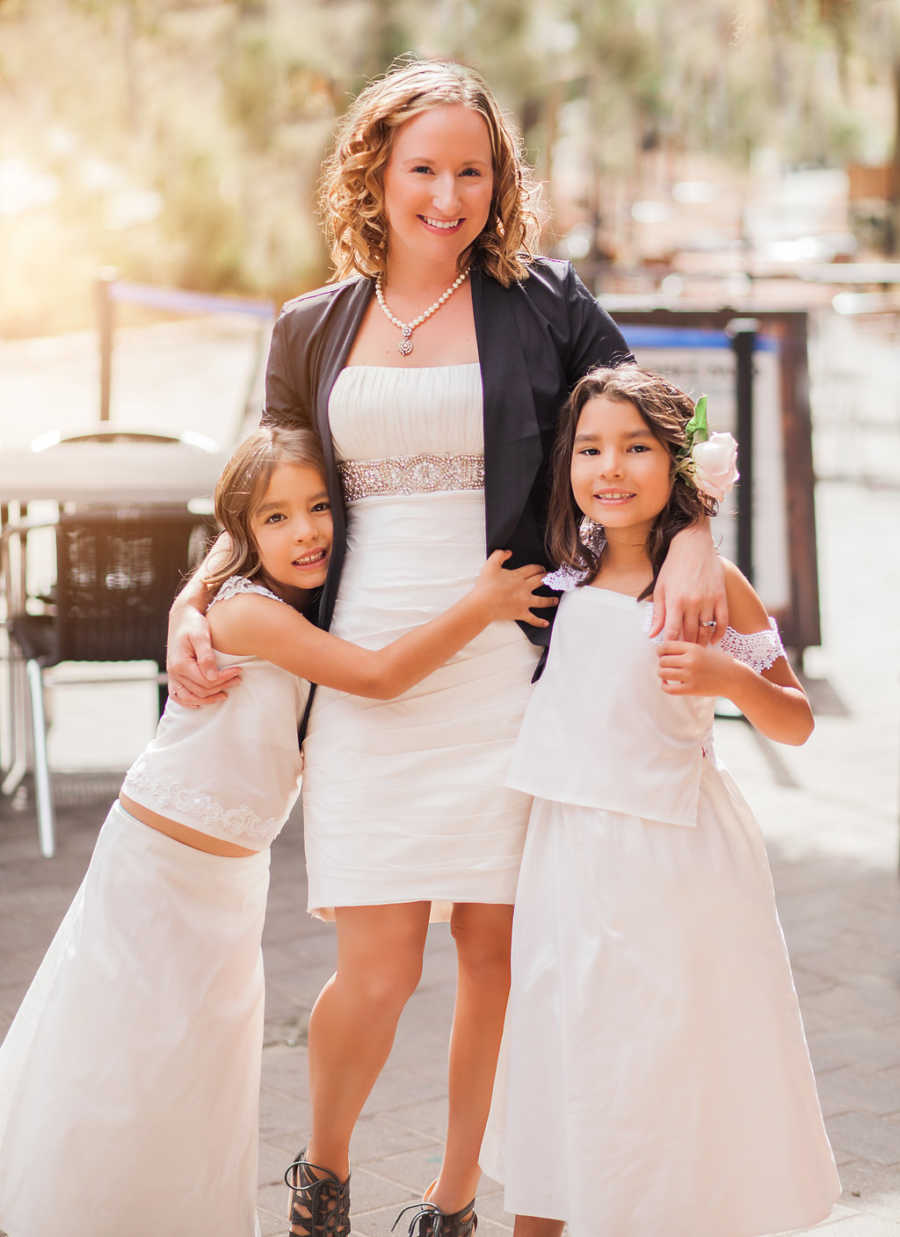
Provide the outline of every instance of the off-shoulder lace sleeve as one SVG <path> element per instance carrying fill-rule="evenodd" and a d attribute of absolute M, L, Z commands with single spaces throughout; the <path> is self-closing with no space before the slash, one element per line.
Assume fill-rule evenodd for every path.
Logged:
<path fill-rule="evenodd" d="M 565 564 L 545 575 L 541 581 L 544 585 L 561 592 L 571 591 L 580 586 L 587 580 L 589 573 L 585 570 L 580 570 Z"/>
<path fill-rule="evenodd" d="M 740 633 L 728 626 L 718 647 L 735 659 L 749 666 L 759 673 L 771 667 L 779 657 L 786 656 L 775 619 L 770 617 L 768 630 L 748 634 Z"/>
<path fill-rule="evenodd" d="M 237 595 L 248 593 L 253 593 L 268 597 L 284 603 L 284 599 L 279 597 L 263 585 L 245 576 L 236 575 L 225 580 L 209 604 L 208 609 L 218 602 L 227 600 Z"/>

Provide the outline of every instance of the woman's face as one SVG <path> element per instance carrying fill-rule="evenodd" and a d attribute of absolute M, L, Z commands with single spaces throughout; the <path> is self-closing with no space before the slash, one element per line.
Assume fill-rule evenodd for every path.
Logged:
<path fill-rule="evenodd" d="M 460 254 L 468 249 L 487 224 L 493 190 L 493 167 L 489 132 L 483 116 L 461 104 L 448 104 L 431 108 L 403 124 L 395 133 L 384 175 L 384 208 L 388 231 L 388 259 L 401 253 L 425 262 L 452 266 Z"/>

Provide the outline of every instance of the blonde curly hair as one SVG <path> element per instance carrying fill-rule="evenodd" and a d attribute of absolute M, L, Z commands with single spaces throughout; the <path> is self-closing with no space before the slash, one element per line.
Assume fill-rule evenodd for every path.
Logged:
<path fill-rule="evenodd" d="M 370 83 L 357 97 L 340 124 L 333 151 L 324 164 L 320 195 L 320 206 L 337 280 L 358 273 L 372 277 L 385 271 L 388 235 L 384 211 L 383 172 L 389 158 L 395 129 L 430 108 L 457 103 L 472 109 L 484 118 L 491 141 L 494 187 L 487 223 L 459 264 L 474 263 L 504 286 L 527 276 L 539 224 L 533 206 L 537 189 L 524 162 L 517 139 L 485 82 L 474 70 L 453 61 L 401 58 L 394 62 L 386 74 Z"/>

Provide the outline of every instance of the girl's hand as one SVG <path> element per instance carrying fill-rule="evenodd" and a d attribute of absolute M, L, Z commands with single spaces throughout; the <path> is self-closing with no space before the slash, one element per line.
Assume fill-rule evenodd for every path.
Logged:
<path fill-rule="evenodd" d="M 660 644 L 658 651 L 658 673 L 663 691 L 668 694 L 713 697 L 723 696 L 729 697 L 734 685 L 736 663 L 732 657 L 715 646 L 704 646 L 686 641 L 668 640 Z"/>
<path fill-rule="evenodd" d="M 651 638 L 664 629 L 666 640 L 684 640 L 706 645 L 720 640 L 728 624 L 728 614 L 724 570 L 714 547 L 707 523 L 691 526 L 675 534 L 657 580 L 653 595 L 653 619 L 650 631 Z"/>
<path fill-rule="evenodd" d="M 226 690 L 240 677 L 240 668 L 218 669 L 212 647 L 209 625 L 205 616 L 191 604 L 174 605 L 171 610 L 167 643 L 167 671 L 169 678 L 169 695 L 183 707 L 196 708 L 226 700 Z"/>
<path fill-rule="evenodd" d="M 491 554 L 481 571 L 473 589 L 473 597 L 486 607 L 491 615 L 491 621 L 504 620 L 524 621 L 538 627 L 549 627 L 549 620 L 538 617 L 532 612 L 532 608 L 551 608 L 557 605 L 557 598 L 536 595 L 535 590 L 541 586 L 546 567 L 532 564 L 515 569 L 505 569 L 503 565 L 511 556 L 511 550 L 497 550 Z"/>

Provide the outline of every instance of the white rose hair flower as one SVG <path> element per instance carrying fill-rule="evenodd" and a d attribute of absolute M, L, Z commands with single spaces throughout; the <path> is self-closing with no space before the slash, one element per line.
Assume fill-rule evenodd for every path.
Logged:
<path fill-rule="evenodd" d="M 709 433 L 707 419 L 707 397 L 703 395 L 697 400 L 693 415 L 685 429 L 687 444 L 686 452 L 692 463 L 693 482 L 698 490 L 710 496 L 718 502 L 722 502 L 739 478 L 737 466 L 737 442 L 729 432 Z"/>

